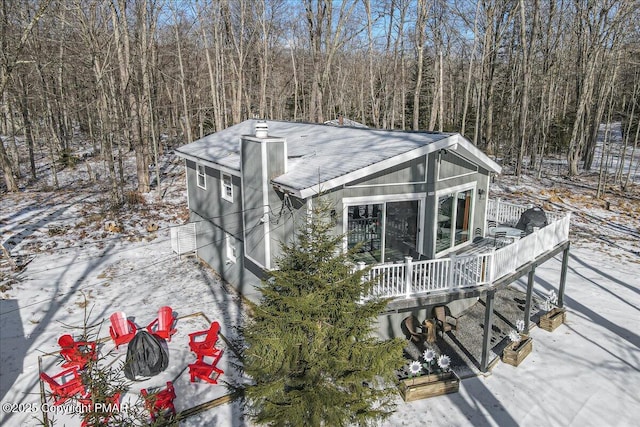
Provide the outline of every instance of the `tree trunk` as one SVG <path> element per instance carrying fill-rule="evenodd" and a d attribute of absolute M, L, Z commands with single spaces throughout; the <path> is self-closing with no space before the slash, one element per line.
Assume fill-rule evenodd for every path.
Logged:
<path fill-rule="evenodd" d="M 579 95 L 579 100 L 570 141 L 569 145 L 568 158 L 569 176 L 574 176 L 578 175 L 578 165 L 586 139 L 587 126 L 586 119 L 587 111 L 592 99 L 596 65 L 597 60 L 599 56 L 599 51 L 596 51 L 591 62 L 588 65 L 587 74 L 584 79 L 581 92 Z"/>
<path fill-rule="evenodd" d="M 413 130 L 419 130 L 420 106 L 420 98 L 422 86 L 422 80 L 425 44 L 426 40 L 425 28 L 428 17 L 428 11 L 427 0 L 418 0 L 418 14 L 415 29 L 416 57 L 416 80 L 414 88 L 413 105 Z"/>
<path fill-rule="evenodd" d="M 20 76 L 18 80 L 19 80 L 22 91 L 21 95 L 21 111 L 23 120 L 24 132 L 28 150 L 31 176 L 34 180 L 37 178 L 36 173 L 36 168 L 34 156 L 34 142 L 32 129 L 32 125 L 29 114 L 28 101 L 28 96 L 26 84 Z"/>
<path fill-rule="evenodd" d="M 520 0 L 520 9 L 521 27 L 520 32 L 521 44 L 523 49 L 522 64 L 522 87 L 520 115 L 520 121 L 519 125 L 520 131 L 520 143 L 516 166 L 516 175 L 519 179 L 522 173 L 523 163 L 527 140 L 527 116 L 529 108 L 529 99 L 532 73 L 530 59 L 537 36 L 539 9 L 538 0 L 533 1 L 534 13 L 532 23 L 531 36 L 527 42 L 526 28 L 525 7 L 524 0 Z"/>
<path fill-rule="evenodd" d="M 3 141 L 0 141 L 0 164 L 1 164 L 8 192 L 18 192 L 18 186 L 13 173 L 12 167 L 5 149 Z"/>

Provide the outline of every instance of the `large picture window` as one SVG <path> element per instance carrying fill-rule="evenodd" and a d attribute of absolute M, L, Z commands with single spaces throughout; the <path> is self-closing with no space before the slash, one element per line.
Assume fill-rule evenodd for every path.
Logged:
<path fill-rule="evenodd" d="M 435 252 L 440 253 L 467 242 L 471 239 L 473 199 L 474 189 L 470 188 L 456 191 L 444 192 L 438 195 L 437 202 L 437 221 L 435 245 Z"/>
<path fill-rule="evenodd" d="M 402 261 L 405 256 L 419 257 L 419 231 L 421 200 L 391 200 L 387 201 L 375 201 L 374 203 L 346 204 L 346 221 L 347 249 L 358 248 L 354 257 L 356 261 L 362 261 L 368 264 L 377 263 Z"/>

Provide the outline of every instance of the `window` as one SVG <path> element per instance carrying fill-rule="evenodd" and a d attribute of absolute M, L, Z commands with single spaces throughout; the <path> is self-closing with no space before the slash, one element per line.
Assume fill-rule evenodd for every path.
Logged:
<path fill-rule="evenodd" d="M 407 256 L 416 257 L 418 253 L 420 237 L 419 232 L 421 200 L 381 200 L 380 203 L 373 203 L 351 204 L 347 202 L 346 229 L 347 249 L 351 250 L 357 247 L 357 252 L 353 256 L 355 261 L 361 261 L 368 264 L 401 261 Z"/>
<path fill-rule="evenodd" d="M 226 252 L 227 264 L 236 262 L 236 248 L 235 241 L 232 235 L 225 233 L 225 240 Z"/>
<path fill-rule="evenodd" d="M 206 181 L 205 166 L 200 164 L 197 164 L 196 173 L 197 171 L 197 186 L 201 188 L 206 189 Z"/>
<path fill-rule="evenodd" d="M 438 253 L 445 251 L 469 241 L 472 237 L 469 232 L 472 227 L 473 189 L 462 189 L 438 196 L 437 216 L 438 214 L 435 245 L 435 252 Z"/>
<path fill-rule="evenodd" d="M 233 202 L 233 191 L 232 180 L 231 175 L 223 173 L 221 181 L 221 190 L 222 198 L 228 201 Z"/>

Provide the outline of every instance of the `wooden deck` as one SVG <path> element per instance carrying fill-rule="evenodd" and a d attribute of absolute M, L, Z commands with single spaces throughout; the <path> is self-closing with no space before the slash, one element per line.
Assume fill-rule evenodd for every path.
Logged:
<path fill-rule="evenodd" d="M 555 214 L 548 214 L 551 223 L 503 247 L 496 247 L 494 237 L 484 237 L 466 245 L 447 257 L 431 260 L 415 261 L 407 256 L 404 262 L 398 263 L 375 265 L 368 271 L 368 278 L 374 282 L 371 296 L 395 298 L 390 306 L 416 307 L 430 301 L 439 302 L 475 296 L 495 287 L 496 283 L 507 280 L 524 267 L 534 263 L 538 264 L 564 250 L 569 241 L 570 213 L 563 216 Z M 498 218 L 499 223 L 515 223 L 520 216 L 528 207 L 517 207 L 512 204 L 504 204 L 504 210 L 499 202 L 493 202 L 488 210 L 493 216 L 488 219 Z M 363 263 L 358 268 L 365 268 Z"/>

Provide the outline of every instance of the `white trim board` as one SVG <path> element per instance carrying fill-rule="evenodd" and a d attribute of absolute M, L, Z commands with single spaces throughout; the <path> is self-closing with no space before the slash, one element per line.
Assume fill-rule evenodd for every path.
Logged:
<path fill-rule="evenodd" d="M 478 196 L 477 193 L 477 182 L 474 182 L 462 184 L 452 187 L 450 187 L 436 191 L 433 198 L 434 202 L 433 211 L 436 216 L 438 215 L 438 203 L 439 197 L 453 193 L 457 193 L 472 190 L 472 200 L 468 230 L 475 230 L 474 223 L 475 210 Z M 433 223 L 432 233 L 434 237 L 432 247 L 434 258 L 439 258 L 453 251 L 461 248 L 473 241 L 473 236 L 468 236 L 470 237 L 467 241 L 455 246 L 455 238 L 451 242 L 449 248 L 438 252 L 436 247 L 438 222 L 436 219 Z M 456 212 L 456 219 L 457 217 L 457 206 L 453 205 Z"/>
<path fill-rule="evenodd" d="M 343 249 L 345 253 L 348 249 L 347 233 L 348 219 L 348 207 L 352 206 L 368 204 L 385 204 L 385 208 L 384 215 L 382 219 L 384 228 L 382 229 L 386 231 L 386 203 L 390 203 L 404 201 L 419 201 L 417 224 L 418 227 L 416 251 L 424 255 L 424 226 L 426 205 L 427 193 L 422 192 L 420 193 L 409 193 L 385 195 L 363 196 L 342 198 L 342 215 L 343 217 L 342 230 L 344 236 L 343 241 Z M 383 231 L 381 242 L 382 247 L 385 243 L 385 234 Z"/>
<path fill-rule="evenodd" d="M 267 156 L 267 143 L 260 143 L 261 158 L 262 178 L 263 204 L 263 218 L 262 216 L 263 223 L 264 237 L 263 237 L 265 248 L 264 246 L 265 264 L 266 269 L 270 269 L 271 263 L 270 220 L 269 213 L 270 209 L 269 202 L 269 196 L 268 192 L 269 188 Z"/>
<path fill-rule="evenodd" d="M 399 155 L 382 161 L 369 166 L 312 186 L 305 189 L 293 189 L 283 184 L 277 182 L 277 177 L 274 181 L 279 185 L 301 198 L 306 198 L 343 185 L 349 182 L 364 178 L 373 174 L 403 163 L 437 150 L 449 146 L 451 142 L 449 137 Z"/>
<path fill-rule="evenodd" d="M 213 169 L 227 173 L 231 175 L 240 177 L 242 173 L 238 170 L 233 169 L 205 159 L 188 154 L 182 153 L 177 150 L 175 151 L 178 156 L 196 163 L 200 163 L 208 166 Z"/>
<path fill-rule="evenodd" d="M 460 150 L 463 153 L 456 153 L 471 163 L 476 164 L 490 171 L 500 173 L 501 167 L 493 161 L 469 141 L 457 133 L 445 138 L 363 168 L 357 170 L 312 186 L 307 188 L 299 189 L 292 188 L 288 185 L 278 181 L 278 177 L 272 180 L 273 184 L 285 191 L 304 199 L 328 190 L 344 185 L 349 182 L 364 178 L 373 174 L 411 160 L 423 155 L 427 155 L 441 149 L 450 149 L 454 151 Z M 475 159 L 475 161 L 470 160 L 464 155 L 467 154 Z"/>

